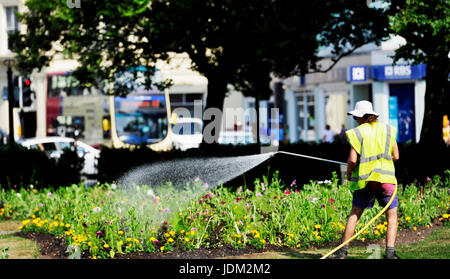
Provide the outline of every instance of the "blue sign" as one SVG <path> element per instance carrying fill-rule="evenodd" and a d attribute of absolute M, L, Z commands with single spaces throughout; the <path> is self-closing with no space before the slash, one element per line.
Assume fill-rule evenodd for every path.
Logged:
<path fill-rule="evenodd" d="M 420 64 L 418 65 L 389 65 L 371 66 L 371 78 L 378 81 L 393 80 L 414 80 L 421 79 L 425 78 L 426 72 L 426 64 Z"/>
<path fill-rule="evenodd" d="M 397 129 L 397 134 L 396 141 L 398 141 L 398 134 L 399 136 L 398 129 L 398 103 L 397 96 L 390 96 L 389 99 L 389 124 Z"/>
<path fill-rule="evenodd" d="M 362 65 L 360 66 L 351 66 L 350 69 L 350 81 L 353 82 L 357 82 L 366 81 L 368 77 L 368 75 L 367 66 L 362 66 Z"/>

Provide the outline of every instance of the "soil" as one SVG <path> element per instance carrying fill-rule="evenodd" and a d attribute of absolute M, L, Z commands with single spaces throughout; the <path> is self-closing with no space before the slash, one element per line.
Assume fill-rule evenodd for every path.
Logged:
<path fill-rule="evenodd" d="M 201 248 L 193 251 L 186 251 L 179 249 L 175 249 L 169 252 L 156 252 L 154 253 L 140 252 L 125 254 L 116 254 L 115 258 L 120 259 L 213 259 L 246 255 L 271 251 L 280 252 L 291 252 L 298 253 L 299 249 L 271 245 L 267 245 L 264 249 L 248 248 L 236 249 L 230 246 L 224 246 L 212 249 Z M 64 238 L 59 238 L 45 233 L 31 232 L 26 233 L 18 231 L 15 235 L 36 241 L 40 248 L 40 252 L 39 259 L 67 259 L 69 253 L 66 253 L 67 247 L 64 242 Z M 436 221 L 429 228 L 423 227 L 418 227 L 417 230 L 409 229 L 398 230 L 396 245 L 403 245 L 421 241 L 433 231 L 442 226 L 442 222 Z M 381 238 L 383 239 L 366 241 L 356 240 L 352 241 L 351 246 L 356 246 L 365 247 L 371 244 L 377 244 L 383 247 L 385 243 L 385 238 Z M 313 246 L 306 250 L 310 250 L 336 247 L 341 243 L 337 242 L 332 242 L 322 245 Z M 83 253 L 82 258 L 89 258 L 89 255 Z"/>

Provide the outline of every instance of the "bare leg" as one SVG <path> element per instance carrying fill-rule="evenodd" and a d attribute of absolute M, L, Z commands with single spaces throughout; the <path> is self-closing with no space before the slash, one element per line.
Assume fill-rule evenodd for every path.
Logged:
<path fill-rule="evenodd" d="M 363 208 L 358 208 L 360 207 L 353 206 L 348 220 L 346 226 L 343 236 L 342 241 L 342 243 L 346 241 L 352 237 L 355 231 L 356 227 L 356 225 L 364 210 Z"/>
<path fill-rule="evenodd" d="M 398 218 L 397 213 L 397 207 L 391 209 L 388 209 L 386 212 L 387 225 L 388 225 L 387 229 L 386 242 L 386 247 L 395 247 L 395 243 L 397 232 L 398 227 L 397 222 Z"/>

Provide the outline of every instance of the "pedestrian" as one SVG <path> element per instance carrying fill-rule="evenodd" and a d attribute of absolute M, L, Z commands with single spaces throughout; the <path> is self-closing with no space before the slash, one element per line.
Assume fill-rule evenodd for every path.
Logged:
<path fill-rule="evenodd" d="M 326 126 L 326 130 L 325 130 L 322 138 L 323 142 L 330 143 L 332 143 L 334 140 L 334 136 L 335 138 L 336 134 L 332 129 L 331 131 L 330 125 L 327 124 Z"/>
<path fill-rule="evenodd" d="M 346 135 L 351 147 L 351 149 L 348 160 L 346 177 L 350 184 L 350 190 L 353 194 L 352 208 L 342 238 L 342 244 L 353 236 L 357 223 L 361 216 L 364 210 L 372 208 L 376 199 L 381 207 L 385 207 L 390 200 L 397 184 L 395 172 L 394 162 L 399 159 L 399 153 L 396 141 L 396 128 L 389 125 L 376 121 L 379 115 L 373 111 L 372 103 L 367 101 L 361 101 L 356 103 L 355 110 L 348 112 L 360 126 L 346 131 Z M 398 259 L 395 250 L 395 243 L 397 232 L 398 197 L 396 194 L 393 201 L 386 212 L 387 226 L 386 239 L 386 248 L 385 259 Z M 348 244 L 334 253 L 330 258 L 345 258 L 347 254 Z"/>

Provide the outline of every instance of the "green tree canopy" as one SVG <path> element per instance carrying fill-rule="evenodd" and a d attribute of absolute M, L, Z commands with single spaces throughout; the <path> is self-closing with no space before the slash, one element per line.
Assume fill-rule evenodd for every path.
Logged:
<path fill-rule="evenodd" d="M 187 53 L 192 61 L 192 68 L 208 78 L 208 94 L 206 107 L 222 108 L 228 85 L 232 84 L 243 90 L 244 94 L 266 98 L 269 94 L 269 74 L 284 77 L 306 73 L 310 71 L 328 71 L 319 67 L 318 49 L 322 46 L 331 46 L 334 63 L 357 48 L 370 42 L 378 43 L 389 34 L 388 17 L 390 10 L 369 8 L 365 1 L 339 0 L 296 1 L 284 0 L 261 0 L 257 1 L 241 0 L 153 0 L 117 0 L 105 1 L 101 0 L 81 1 L 81 8 L 68 7 L 66 0 L 29 0 L 25 3 L 29 10 L 21 16 L 21 22 L 27 26 L 27 33 L 13 35 L 19 68 L 26 73 L 47 65 L 55 55 L 59 53 L 79 61 L 80 65 L 74 73 L 80 81 L 108 88 L 104 90 L 119 95 L 129 92 L 129 83 L 124 84 L 117 81 L 116 75 L 131 70 L 134 80 L 144 65 L 144 86 L 151 87 L 156 59 L 167 60 L 169 52 Z"/>
<path fill-rule="evenodd" d="M 442 129 L 442 123 L 443 115 L 450 115 L 450 90 L 449 85 L 450 63 L 450 1 L 446 0 L 406 0 L 406 5 L 400 10 L 392 16 L 392 22 L 391 29 L 393 33 L 401 36 L 406 40 L 406 44 L 396 50 L 395 61 L 397 61 L 401 58 L 412 61 L 415 63 L 423 63 L 427 64 L 426 81 L 425 110 L 420 140 L 421 143 L 429 144 L 430 148 L 443 144 Z"/>

